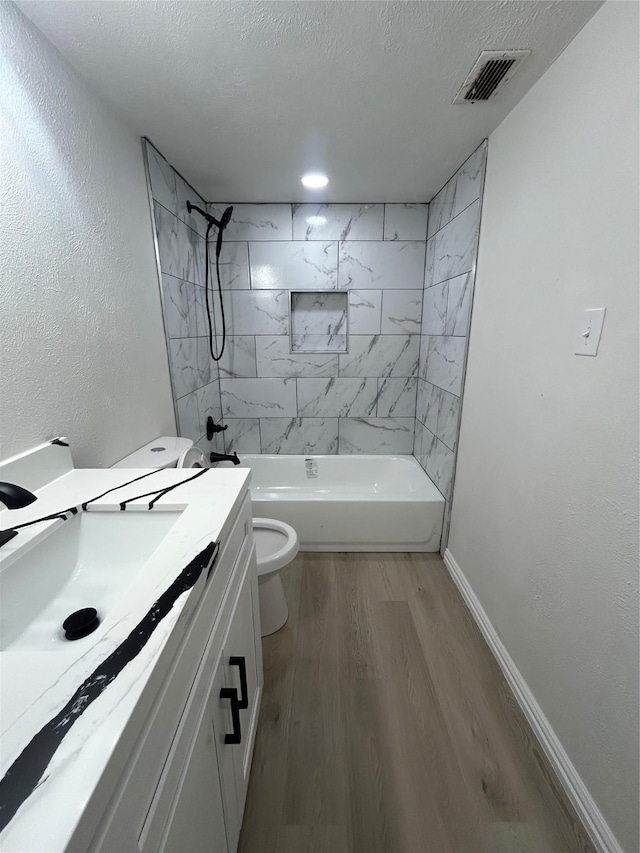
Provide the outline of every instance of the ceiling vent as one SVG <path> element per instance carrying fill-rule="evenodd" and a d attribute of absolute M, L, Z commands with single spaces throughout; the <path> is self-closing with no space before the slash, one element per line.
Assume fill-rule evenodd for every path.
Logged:
<path fill-rule="evenodd" d="M 453 100 L 454 104 L 492 100 L 510 79 L 531 51 L 522 49 L 520 50 L 494 51 L 482 51 L 461 88 Z"/>

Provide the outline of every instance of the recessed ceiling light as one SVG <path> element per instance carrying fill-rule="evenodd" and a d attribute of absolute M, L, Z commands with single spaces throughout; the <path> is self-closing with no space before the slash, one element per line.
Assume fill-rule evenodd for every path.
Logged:
<path fill-rule="evenodd" d="M 328 177 L 326 175 L 319 173 L 306 173 L 301 179 L 303 186 L 309 189 L 320 189 L 326 187 L 329 181 Z"/>

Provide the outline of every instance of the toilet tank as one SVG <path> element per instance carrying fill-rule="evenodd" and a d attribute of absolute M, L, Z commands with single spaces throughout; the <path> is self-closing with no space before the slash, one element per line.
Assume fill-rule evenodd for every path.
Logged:
<path fill-rule="evenodd" d="M 187 438 L 166 436 L 161 436 L 130 454 L 114 464 L 111 468 L 167 468 L 176 467 L 178 460 L 183 452 L 193 446 L 193 441 Z"/>

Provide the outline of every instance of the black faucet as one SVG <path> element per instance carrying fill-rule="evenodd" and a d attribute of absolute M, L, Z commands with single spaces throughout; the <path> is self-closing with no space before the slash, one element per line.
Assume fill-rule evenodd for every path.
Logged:
<path fill-rule="evenodd" d="M 219 454 L 211 451 L 210 456 L 210 460 L 212 463 L 216 462 L 225 461 L 229 461 L 236 465 L 240 464 L 241 461 L 235 452 L 231 455 Z"/>
<path fill-rule="evenodd" d="M 0 502 L 4 503 L 8 510 L 13 510 L 22 508 L 36 501 L 38 497 L 26 489 L 18 485 L 6 482 L 0 482 Z"/>
<path fill-rule="evenodd" d="M 8 510 L 13 510 L 18 509 L 29 505 L 37 500 L 36 495 L 18 485 L 6 482 L 0 482 L 0 502 L 4 503 Z M 17 531 L 13 530 L 0 531 L 0 547 L 12 539 L 17 535 Z"/>

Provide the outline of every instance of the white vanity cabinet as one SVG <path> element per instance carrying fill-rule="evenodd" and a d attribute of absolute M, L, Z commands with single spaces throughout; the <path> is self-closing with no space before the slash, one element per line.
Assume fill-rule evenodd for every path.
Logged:
<path fill-rule="evenodd" d="M 235 853 L 237 846 L 245 800 L 263 680 L 255 550 L 253 546 L 250 502 L 247 497 L 213 567 L 187 634 L 145 726 L 90 849 L 107 853 Z"/>

